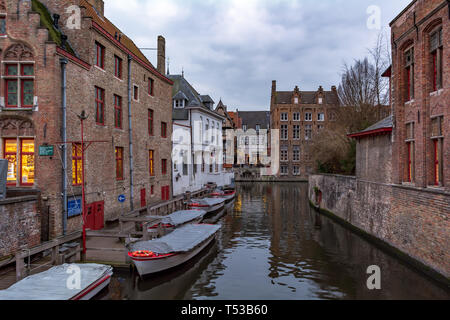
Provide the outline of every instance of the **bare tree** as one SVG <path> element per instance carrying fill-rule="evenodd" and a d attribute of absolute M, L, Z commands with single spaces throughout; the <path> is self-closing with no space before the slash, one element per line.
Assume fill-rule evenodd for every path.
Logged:
<path fill-rule="evenodd" d="M 376 105 L 384 105 L 388 103 L 389 99 L 389 83 L 388 79 L 382 77 L 383 72 L 391 65 L 391 57 L 390 53 L 389 46 L 385 41 L 386 37 L 383 33 L 380 32 L 377 38 L 376 43 L 373 48 L 367 50 L 371 58 L 374 70 L 373 75 L 373 82 L 376 98 Z"/>

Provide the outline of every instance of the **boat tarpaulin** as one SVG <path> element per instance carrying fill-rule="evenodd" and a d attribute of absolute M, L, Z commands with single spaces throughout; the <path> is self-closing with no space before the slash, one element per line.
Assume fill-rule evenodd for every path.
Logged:
<path fill-rule="evenodd" d="M 204 198 L 202 199 L 195 199 L 191 201 L 194 203 L 198 203 L 202 205 L 206 205 L 212 207 L 224 202 L 226 200 L 223 198 Z"/>
<path fill-rule="evenodd" d="M 163 237 L 153 240 L 137 242 L 129 245 L 130 252 L 145 250 L 160 254 L 181 253 L 190 251 L 216 233 L 221 227 L 221 225 L 191 224 L 182 227 Z"/>
<path fill-rule="evenodd" d="M 169 224 L 175 226 L 179 226 L 191 221 L 198 219 L 206 215 L 206 211 L 202 210 L 181 210 L 183 211 L 178 211 L 164 217 L 161 221 L 164 224 Z"/>
<path fill-rule="evenodd" d="M 93 284 L 107 275 L 112 273 L 112 267 L 107 265 L 93 264 L 63 264 L 65 265 L 56 266 L 44 272 L 29 276 L 13 285 L 8 289 L 0 291 L 0 300 L 69 300 Z M 79 272 L 80 277 L 76 276 Z"/>

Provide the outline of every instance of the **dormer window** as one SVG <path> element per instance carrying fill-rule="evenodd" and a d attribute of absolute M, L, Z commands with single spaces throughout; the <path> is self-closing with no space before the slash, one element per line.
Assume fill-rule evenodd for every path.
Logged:
<path fill-rule="evenodd" d="M 318 104 L 323 104 L 323 99 L 324 98 L 320 97 L 318 99 Z"/>
<path fill-rule="evenodd" d="M 175 100 L 174 101 L 174 108 L 184 108 L 185 106 L 185 100 L 181 99 L 177 99 Z"/>
<path fill-rule="evenodd" d="M 298 97 L 294 97 L 294 104 L 299 104 L 299 98 Z"/>

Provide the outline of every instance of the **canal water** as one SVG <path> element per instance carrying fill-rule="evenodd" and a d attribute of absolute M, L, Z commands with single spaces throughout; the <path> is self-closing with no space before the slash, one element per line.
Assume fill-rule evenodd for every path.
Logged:
<path fill-rule="evenodd" d="M 142 280 L 135 274 L 127 272 L 116 272 L 108 290 L 102 294 L 101 299 L 128 299 L 132 300 L 185 299 L 205 300 L 210 299 L 238 300 L 345 299 L 450 299 L 449 290 L 427 278 L 326 217 L 320 215 L 309 206 L 307 195 L 308 185 L 303 183 L 280 183 L 274 184 L 252 183 L 237 185 L 238 196 L 219 222 L 223 226 L 217 241 L 211 245 L 195 259 L 174 270 Z M 367 268 L 372 265 L 381 267 L 381 290 L 368 290 L 367 285 Z"/>

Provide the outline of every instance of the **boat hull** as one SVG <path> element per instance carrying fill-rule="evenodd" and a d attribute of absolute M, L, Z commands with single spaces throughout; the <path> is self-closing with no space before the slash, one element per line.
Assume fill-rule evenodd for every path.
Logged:
<path fill-rule="evenodd" d="M 109 286 L 111 279 L 113 273 L 111 272 L 106 275 L 92 284 L 84 290 L 71 299 L 72 300 L 79 300 L 83 301 L 92 299 L 104 289 Z"/>
<path fill-rule="evenodd" d="M 157 273 L 174 268 L 188 261 L 196 256 L 216 238 L 216 234 L 214 234 L 201 243 L 195 248 L 189 252 L 176 254 L 166 257 L 158 259 L 144 258 L 131 258 L 138 272 L 141 277 Z"/>

